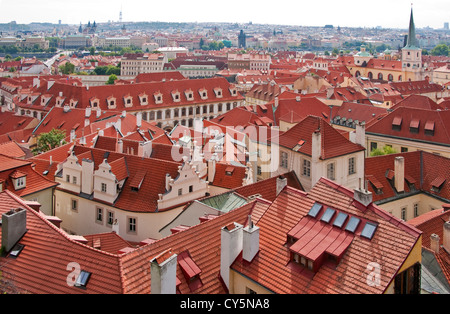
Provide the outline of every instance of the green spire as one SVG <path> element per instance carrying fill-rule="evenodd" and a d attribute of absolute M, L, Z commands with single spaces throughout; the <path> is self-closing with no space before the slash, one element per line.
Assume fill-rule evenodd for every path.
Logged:
<path fill-rule="evenodd" d="M 407 43 L 405 47 L 406 48 L 419 48 L 419 44 L 417 39 L 416 36 L 415 26 L 413 16 L 413 10 L 411 7 L 411 14 L 410 19 L 409 30 L 407 39 Z"/>

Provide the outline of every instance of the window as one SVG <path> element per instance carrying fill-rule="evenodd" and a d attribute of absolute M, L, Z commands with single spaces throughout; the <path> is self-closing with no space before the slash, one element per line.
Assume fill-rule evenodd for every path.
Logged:
<path fill-rule="evenodd" d="M 66 175 L 66 182 L 69 182 L 70 184 L 70 175 Z"/>
<path fill-rule="evenodd" d="M 329 163 L 327 166 L 327 178 L 332 179 L 330 180 L 335 180 L 335 163 Z"/>
<path fill-rule="evenodd" d="M 310 177 L 311 175 L 311 162 L 308 160 L 304 159 L 303 161 L 303 165 L 302 174 L 307 177 Z"/>
<path fill-rule="evenodd" d="M 72 180 L 73 184 L 77 184 L 77 177 L 75 176 L 73 176 Z"/>
<path fill-rule="evenodd" d="M 377 143 L 375 142 L 371 142 L 370 145 L 370 150 L 372 151 L 376 149 L 377 149 Z"/>
<path fill-rule="evenodd" d="M 401 209 L 401 219 L 405 221 L 406 219 L 406 209 L 405 207 Z"/>
<path fill-rule="evenodd" d="M 253 290 L 252 289 L 247 287 L 246 289 L 246 293 L 249 294 L 257 294 L 257 292 Z"/>
<path fill-rule="evenodd" d="M 96 211 L 96 221 L 98 222 L 102 222 L 103 220 L 103 210 L 102 208 L 98 208 L 97 206 Z"/>
<path fill-rule="evenodd" d="M 419 294 L 420 292 L 421 265 L 418 263 L 399 274 L 395 277 L 394 286 L 394 290 L 395 294 Z"/>
<path fill-rule="evenodd" d="M 107 184 L 105 183 L 101 183 L 101 192 L 106 193 L 107 191 Z"/>
<path fill-rule="evenodd" d="M 181 196 L 182 194 L 182 189 L 180 189 L 182 188 L 178 189 L 178 196 Z"/>
<path fill-rule="evenodd" d="M 414 217 L 420 216 L 419 215 L 419 208 L 418 203 L 416 203 L 413 205 L 414 211 Z"/>
<path fill-rule="evenodd" d="M 75 286 L 80 288 L 84 288 L 86 287 L 88 282 L 91 275 L 92 274 L 86 271 L 81 271 L 75 283 Z"/>
<path fill-rule="evenodd" d="M 404 152 L 408 152 L 408 148 L 406 147 L 401 147 L 401 152 L 403 153 Z"/>
<path fill-rule="evenodd" d="M 129 217 L 128 220 L 128 231 L 131 232 L 136 232 L 136 218 L 132 217 Z"/>
<path fill-rule="evenodd" d="M 356 173 L 356 170 L 355 157 L 351 157 L 349 160 L 348 165 L 348 174 L 351 175 Z"/>
<path fill-rule="evenodd" d="M 189 193 L 192 193 L 193 191 L 193 187 L 191 184 L 189 187 Z"/>
<path fill-rule="evenodd" d="M 287 169 L 288 167 L 288 154 L 285 152 L 281 152 L 281 159 L 280 166 Z"/>
<path fill-rule="evenodd" d="M 74 210 L 78 210 L 78 204 L 77 200 L 73 199 L 71 201 L 71 209 Z"/>
<path fill-rule="evenodd" d="M 114 223 L 114 212 L 110 211 L 108 211 L 107 216 L 107 222 L 110 226 L 111 225 Z"/>

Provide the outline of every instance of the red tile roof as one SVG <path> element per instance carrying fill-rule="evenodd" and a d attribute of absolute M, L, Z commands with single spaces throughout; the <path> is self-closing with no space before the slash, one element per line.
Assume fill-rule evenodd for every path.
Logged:
<path fill-rule="evenodd" d="M 401 106 L 376 122 L 366 128 L 366 133 L 370 134 L 397 137 L 412 141 L 423 141 L 439 145 L 450 145 L 450 127 L 448 123 L 450 120 L 450 111 L 441 111 L 420 109 L 404 107 Z M 418 132 L 410 132 L 410 125 L 413 120 L 418 120 L 420 123 Z M 426 134 L 424 128 L 429 122 L 434 122 L 434 134 Z M 397 125 L 401 123 L 400 129 L 396 128 L 394 130 L 393 125 Z"/>
<path fill-rule="evenodd" d="M 364 150 L 362 146 L 355 144 L 347 139 L 323 119 L 324 118 L 313 116 L 308 116 L 283 134 L 279 135 L 279 145 L 293 150 L 300 140 L 306 141 L 302 147 L 296 151 L 311 156 L 312 152 L 312 135 L 316 130 L 320 130 L 321 136 L 321 154 L 320 158 L 323 160 Z"/>
<path fill-rule="evenodd" d="M 341 293 L 384 293 L 420 237 L 420 231 L 395 218 L 373 205 L 369 205 L 369 209 L 362 211 L 353 205 L 353 192 L 326 179 L 322 178 L 308 194 L 288 188 L 284 189 L 256 224 L 260 229 L 260 250 L 251 263 L 244 261 L 241 254 L 232 265 L 232 269 L 237 272 L 275 293 L 285 294 L 316 293 L 326 294 Z M 342 259 L 338 263 L 324 260 L 322 265 L 315 273 L 291 261 L 291 245 L 286 243 L 288 233 L 304 219 L 315 202 L 359 218 L 363 220 L 375 222 L 378 226 L 371 240 L 365 238 L 360 235 L 364 224 L 360 223 L 349 244 L 340 245 L 336 241 L 336 248 L 343 248 Z M 376 260 L 383 270 L 381 274 L 381 286 L 369 286 L 366 281 L 368 273 L 367 265 Z M 333 236 L 328 232 L 329 238 L 324 233 L 327 227 L 321 231 L 317 230 L 313 232 L 317 241 L 316 246 L 310 241 L 313 251 L 307 254 L 312 254 L 317 250 L 332 250 L 331 246 L 325 249 L 325 242 L 320 240 L 319 236 L 329 239 L 331 244 L 340 231 Z M 392 241 L 399 238 L 403 241 Z M 308 230 L 304 236 L 310 235 Z M 382 258 L 389 255 L 388 259 Z"/>
<path fill-rule="evenodd" d="M 234 189 L 243 186 L 243 181 L 246 177 L 246 167 L 238 166 L 234 166 L 218 162 L 216 166 L 215 174 L 213 182 L 209 182 L 214 186 L 221 187 L 229 189 Z"/>

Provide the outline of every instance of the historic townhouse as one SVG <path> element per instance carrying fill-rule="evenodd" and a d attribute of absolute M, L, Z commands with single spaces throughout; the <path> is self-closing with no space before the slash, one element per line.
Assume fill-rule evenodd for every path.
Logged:
<path fill-rule="evenodd" d="M 131 84 L 96 86 L 92 87 L 59 83 L 50 81 L 39 91 L 31 90 L 28 94 L 23 93 L 17 106 L 22 114 L 27 114 L 37 110 L 41 118 L 53 107 L 90 108 L 93 112 L 100 111 L 124 111 L 134 114 L 141 113 L 144 121 L 153 122 L 160 128 L 171 129 L 178 124 L 193 127 L 194 118 L 211 119 L 220 114 L 242 105 L 244 99 L 238 92 L 235 86 L 222 77 L 196 80 L 177 80 Z"/>

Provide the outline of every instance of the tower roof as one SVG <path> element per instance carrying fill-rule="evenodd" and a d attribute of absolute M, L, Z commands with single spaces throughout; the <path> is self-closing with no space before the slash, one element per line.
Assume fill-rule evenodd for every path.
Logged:
<path fill-rule="evenodd" d="M 411 7 L 411 11 L 410 20 L 409 29 L 406 46 L 403 48 L 414 49 L 420 49 L 418 40 L 417 39 L 416 34 L 414 21 L 413 14 L 413 10 Z"/>

